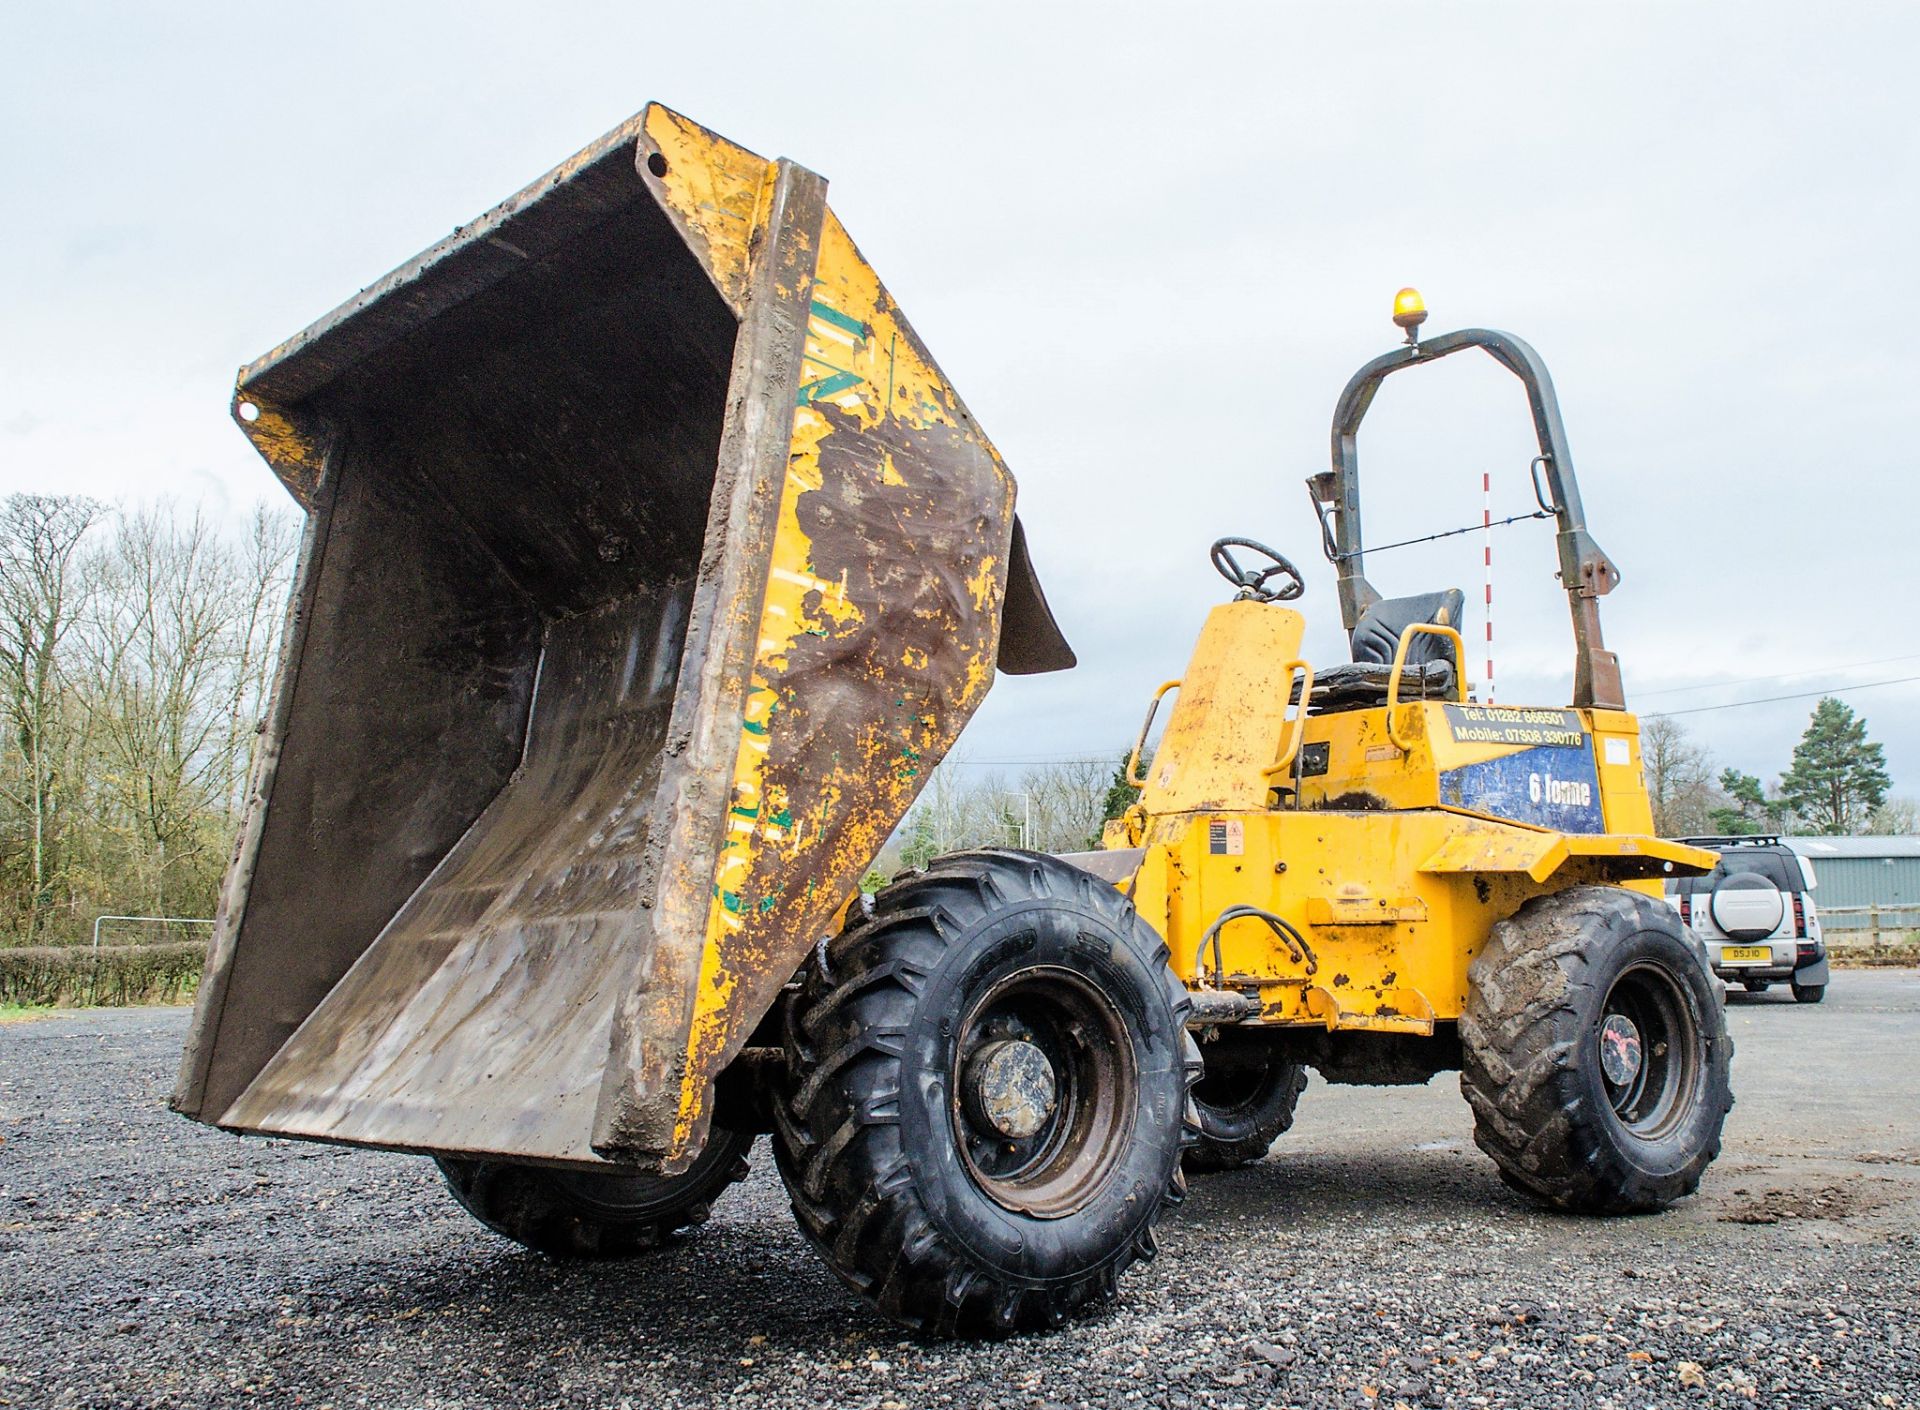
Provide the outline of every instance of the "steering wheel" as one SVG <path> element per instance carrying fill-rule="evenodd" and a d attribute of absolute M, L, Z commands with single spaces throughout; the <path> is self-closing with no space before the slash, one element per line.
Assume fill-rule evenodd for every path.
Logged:
<path fill-rule="evenodd" d="M 1210 550 L 1210 560 L 1217 571 L 1238 589 L 1235 600 L 1250 599 L 1264 602 L 1289 601 L 1299 598 L 1304 592 L 1304 580 L 1295 565 L 1280 553 L 1254 540 L 1238 537 L 1226 537 L 1215 541 Z M 1271 566 L 1256 570 L 1243 569 L 1229 550 L 1233 548 L 1242 548 L 1258 554 L 1270 561 Z M 1269 588 L 1268 583 L 1277 576 L 1285 579 L 1278 588 Z"/>

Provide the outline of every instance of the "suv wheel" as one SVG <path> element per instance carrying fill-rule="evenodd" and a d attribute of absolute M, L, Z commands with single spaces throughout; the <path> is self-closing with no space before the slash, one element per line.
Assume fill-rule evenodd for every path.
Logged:
<path fill-rule="evenodd" d="M 1708 898 L 1708 914 L 1721 933 L 1735 942 L 1751 942 L 1769 939 L 1779 930 L 1786 916 L 1786 902 L 1775 883 L 1766 876 L 1750 872 L 1738 872 L 1720 877 Z"/>

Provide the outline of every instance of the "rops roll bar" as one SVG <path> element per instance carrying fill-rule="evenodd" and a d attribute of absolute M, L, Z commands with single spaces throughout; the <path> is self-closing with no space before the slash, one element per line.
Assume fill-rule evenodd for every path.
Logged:
<path fill-rule="evenodd" d="M 1541 501 L 1557 520 L 1558 575 L 1568 595 L 1576 648 L 1574 708 L 1625 709 L 1624 694 L 1617 657 L 1604 648 L 1597 601 L 1621 581 L 1616 567 L 1587 532 L 1572 461 L 1550 376 L 1538 354 L 1525 341 L 1501 331 L 1469 328 L 1398 348 L 1367 363 L 1349 380 L 1338 401 L 1332 428 L 1332 469 L 1307 480 L 1321 522 L 1327 556 L 1336 568 L 1344 628 L 1351 634 L 1368 608 L 1382 597 L 1365 578 L 1359 497 L 1357 433 L 1377 391 L 1388 374 L 1477 346 L 1520 379 L 1526 388 L 1540 453 L 1535 470 L 1544 469 L 1551 504 Z"/>

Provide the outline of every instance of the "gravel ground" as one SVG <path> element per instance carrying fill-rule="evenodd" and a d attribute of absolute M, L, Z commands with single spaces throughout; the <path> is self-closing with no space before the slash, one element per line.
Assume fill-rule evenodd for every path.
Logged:
<path fill-rule="evenodd" d="M 640 1263 L 560 1267 L 496 1239 L 460 1212 L 424 1160 L 220 1135 L 163 1110 L 187 1014 L 169 1009 L 65 1013 L 0 1028 L 0 1406 L 269 1405 L 410 1407 L 929 1406 L 1733 1406 L 1920 1407 L 1920 971 L 1844 972 L 1820 1008 L 1737 998 L 1729 1013 L 1738 1048 L 1727 1148 L 1699 1196 L 1662 1215 L 1609 1223 L 1542 1215 L 1505 1190 L 1471 1144 L 1467 1112 L 1450 1077 L 1413 1090 L 1308 1089 L 1298 1125 L 1261 1165 L 1204 1181 L 1163 1229 L 1161 1258 L 1125 1280 L 1121 1308 L 1059 1334 L 984 1345 L 911 1342 L 851 1300 L 796 1234 L 765 1150 L 701 1233 Z"/>

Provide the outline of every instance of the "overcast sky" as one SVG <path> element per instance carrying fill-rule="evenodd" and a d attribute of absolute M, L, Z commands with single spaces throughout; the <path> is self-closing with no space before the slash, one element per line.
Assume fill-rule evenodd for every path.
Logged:
<path fill-rule="evenodd" d="M 1674 710 L 1721 761 L 1770 778 L 1783 768 L 1814 701 L 1712 706 L 1920 675 L 1920 494 L 1913 471 L 1920 132 L 1910 106 L 1920 13 L 1909 6 L 1367 4 L 1139 7 L 543 4 L 97 5 L 64 0 L 0 18 L 0 181 L 8 211 L 0 287 L 0 491 L 82 492 L 130 501 L 166 495 L 234 514 L 279 490 L 226 415 L 233 370 L 656 98 L 764 154 L 791 156 L 830 178 L 830 200 L 1012 467 L 1043 582 L 1083 665 L 1058 677 L 1003 678 L 960 746 L 975 766 L 1119 750 L 1156 682 L 1177 675 L 1205 610 L 1228 594 L 1204 561 L 1214 536 L 1247 533 L 1294 555 L 1308 576 L 1309 648 L 1323 661 L 1344 658 L 1336 604 L 1301 481 L 1326 465 L 1330 408 L 1347 375 L 1396 340 L 1388 305 L 1401 284 L 1418 284 L 1434 311 L 1427 332 L 1476 323 L 1515 331 L 1542 351 L 1556 379 L 1592 530 L 1626 577 L 1602 611 L 1637 710 Z M 1526 509 L 1530 431 L 1518 383 L 1484 358 L 1464 356 L 1390 381 L 1362 434 L 1369 537 L 1379 542 L 1477 521 L 1482 470 L 1493 472 L 1497 515 Z M 1545 524 L 1496 537 L 1496 666 L 1501 701 L 1564 704 L 1572 644 Z M 1884 743 L 1899 794 L 1920 794 L 1920 681 L 1844 693 Z M 1478 538 L 1370 559 L 1370 576 L 1388 594 L 1481 583 Z"/>

